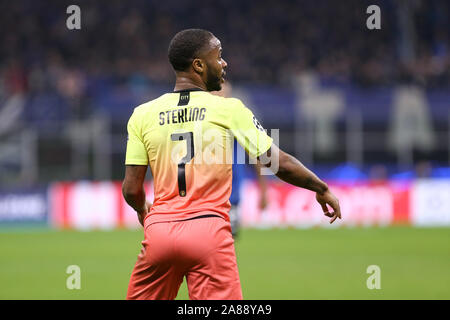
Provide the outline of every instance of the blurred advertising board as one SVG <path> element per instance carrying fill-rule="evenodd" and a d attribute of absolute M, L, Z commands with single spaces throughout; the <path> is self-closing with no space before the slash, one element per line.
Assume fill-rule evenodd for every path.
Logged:
<path fill-rule="evenodd" d="M 127 205 L 122 195 L 122 182 L 93 182 L 81 181 L 83 182 L 54 183 L 50 188 L 52 213 L 50 221 L 51 225 L 57 228 L 72 228 L 82 230 L 98 229 L 129 228 L 137 228 L 140 226 L 135 211 Z M 147 195 L 149 201 L 153 201 L 153 183 L 147 183 L 145 187 Z"/>
<path fill-rule="evenodd" d="M 422 180 L 418 181 L 413 185 L 412 194 L 413 194 L 411 208 L 411 224 L 418 226 L 450 226 L 450 180 L 439 179 L 433 180 Z"/>
<path fill-rule="evenodd" d="M 315 193 L 274 180 L 269 181 L 267 194 L 268 205 L 263 211 L 259 207 L 260 192 L 256 181 L 246 180 L 241 189 L 240 217 L 242 225 L 246 227 L 285 227 L 308 228 L 312 227 L 367 226 L 408 225 L 425 226 L 450 226 L 450 180 L 420 180 L 412 181 L 356 182 L 351 183 L 329 182 L 330 187 L 340 200 L 343 218 L 330 225 L 329 219 L 323 216 L 320 206 L 315 202 Z M 50 213 L 50 224 L 57 228 L 72 228 L 82 230 L 124 228 L 140 228 L 135 212 L 124 201 L 121 191 L 121 182 L 62 182 L 51 185 L 49 189 Z M 153 184 L 149 181 L 145 186 L 149 202 L 153 200 Z"/>
<path fill-rule="evenodd" d="M 338 198 L 340 202 L 343 219 L 335 222 L 331 227 L 340 226 L 383 226 L 395 224 L 409 224 L 409 216 L 410 184 L 405 182 L 399 183 L 369 183 L 365 182 L 348 184 L 330 182 L 330 187 Z M 270 183 L 267 193 L 268 205 L 264 211 L 258 207 L 260 194 L 257 184 L 252 181 L 247 181 L 243 187 L 244 191 L 241 203 L 241 225 L 254 227 L 265 226 L 284 227 L 289 226 L 306 228 L 320 226 L 330 226 L 329 219 L 322 214 L 322 209 L 315 200 L 315 193 L 283 183 L 275 182 Z"/>
<path fill-rule="evenodd" d="M 47 220 L 49 208 L 48 205 L 47 188 L 37 188 L 33 189 L 13 190 L 0 190 L 0 226 L 20 224 L 41 224 L 43 225 L 47 224 Z"/>

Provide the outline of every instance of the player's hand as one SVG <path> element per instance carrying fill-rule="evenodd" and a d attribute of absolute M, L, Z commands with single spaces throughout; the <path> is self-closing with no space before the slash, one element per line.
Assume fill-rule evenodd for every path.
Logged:
<path fill-rule="evenodd" d="M 266 209 L 268 204 L 266 195 L 262 195 L 259 202 L 259 207 L 261 210 L 265 210 Z"/>
<path fill-rule="evenodd" d="M 150 211 L 152 205 L 153 204 L 147 201 L 146 202 L 144 207 L 141 211 L 137 212 L 138 218 L 141 225 L 144 226 L 144 224 L 143 223 L 146 216 Z"/>
<path fill-rule="evenodd" d="M 328 190 L 322 194 L 316 193 L 316 199 L 321 206 L 324 213 L 327 217 L 331 218 L 330 224 L 334 222 L 337 218 L 341 219 L 341 212 L 339 202 L 335 195 L 329 190 Z M 327 205 L 329 205 L 333 210 L 333 212 L 330 212 Z"/>

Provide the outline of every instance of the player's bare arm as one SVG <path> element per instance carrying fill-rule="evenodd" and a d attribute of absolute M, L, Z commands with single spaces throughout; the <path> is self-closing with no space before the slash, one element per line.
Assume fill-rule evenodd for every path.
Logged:
<path fill-rule="evenodd" d="M 139 221 L 143 226 L 143 221 L 146 215 L 150 211 L 151 204 L 146 201 L 146 198 L 144 186 L 144 182 L 147 170 L 147 166 L 141 165 L 126 165 L 125 176 L 122 187 L 122 193 L 127 203 L 136 211 L 138 216 Z"/>
<path fill-rule="evenodd" d="M 267 182 L 265 176 L 261 174 L 261 170 L 262 166 L 260 162 L 255 163 L 255 168 L 256 174 L 261 196 L 260 195 L 259 208 L 263 210 L 267 207 Z"/>
<path fill-rule="evenodd" d="M 316 192 L 316 199 L 320 204 L 325 215 L 331 218 L 330 223 L 333 223 L 337 218 L 341 218 L 341 214 L 339 202 L 335 195 L 329 190 L 328 185 L 315 175 L 312 171 L 307 168 L 298 160 L 294 157 L 280 150 L 276 145 L 272 144 L 272 147 L 266 153 L 259 157 L 259 159 L 278 159 L 279 163 L 279 168 L 277 172 L 275 172 L 276 176 L 287 183 Z M 260 161 L 270 168 L 270 162 L 266 161 Z M 333 212 L 329 212 L 328 205 L 333 209 Z"/>

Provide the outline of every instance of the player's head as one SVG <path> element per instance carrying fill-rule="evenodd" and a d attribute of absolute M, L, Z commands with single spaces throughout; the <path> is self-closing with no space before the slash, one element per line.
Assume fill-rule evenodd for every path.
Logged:
<path fill-rule="evenodd" d="M 221 57 L 222 50 L 220 41 L 210 32 L 202 29 L 186 29 L 176 34 L 171 41 L 169 46 L 168 53 L 169 60 L 177 75 L 180 73 L 189 74 L 198 80 L 202 81 L 208 91 L 217 91 L 221 89 L 221 85 L 224 83 L 225 69 L 228 65 Z"/>

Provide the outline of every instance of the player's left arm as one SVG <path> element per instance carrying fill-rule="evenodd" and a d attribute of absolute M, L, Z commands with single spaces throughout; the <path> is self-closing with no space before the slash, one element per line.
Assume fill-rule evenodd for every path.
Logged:
<path fill-rule="evenodd" d="M 122 193 L 126 201 L 137 213 L 139 221 L 143 227 L 143 221 L 147 213 L 150 211 L 151 205 L 150 203 L 146 201 L 146 198 L 144 186 L 144 182 L 147 170 L 148 165 L 126 165 L 125 176 L 122 186 Z"/>
<path fill-rule="evenodd" d="M 333 223 L 337 217 L 341 219 L 341 215 L 339 201 L 329 189 L 327 184 L 320 179 L 310 170 L 294 157 L 282 151 L 274 144 L 272 139 L 266 133 L 251 111 L 247 108 L 238 100 L 233 100 L 236 102 L 230 127 L 234 135 L 250 156 L 257 158 L 260 163 L 274 170 L 274 174 L 282 180 L 295 186 L 307 189 L 316 192 L 316 199 L 321 206 L 326 216 L 331 218 L 330 223 Z M 271 163 L 274 159 L 278 164 L 277 169 L 271 167 Z M 334 211 L 330 213 L 327 206 L 328 204 Z"/>
<path fill-rule="evenodd" d="M 307 189 L 316 192 L 316 200 L 321 206 L 325 215 L 331 218 L 330 223 L 333 223 L 337 218 L 341 219 L 341 212 L 339 202 L 337 198 L 328 187 L 328 185 L 315 175 L 312 171 L 307 168 L 298 160 L 294 157 L 282 151 L 274 143 L 268 150 L 257 159 L 263 158 L 262 163 L 266 163 L 265 166 L 271 168 L 271 161 L 273 160 L 278 162 L 278 169 L 274 172 L 276 176 L 282 180 L 295 186 Z M 327 206 L 328 204 L 334 211 L 330 212 Z"/>
<path fill-rule="evenodd" d="M 259 208 L 263 210 L 266 208 L 268 203 L 267 198 L 267 182 L 265 176 L 261 174 L 262 164 L 258 161 L 254 166 L 260 191 L 260 195 Z"/>

